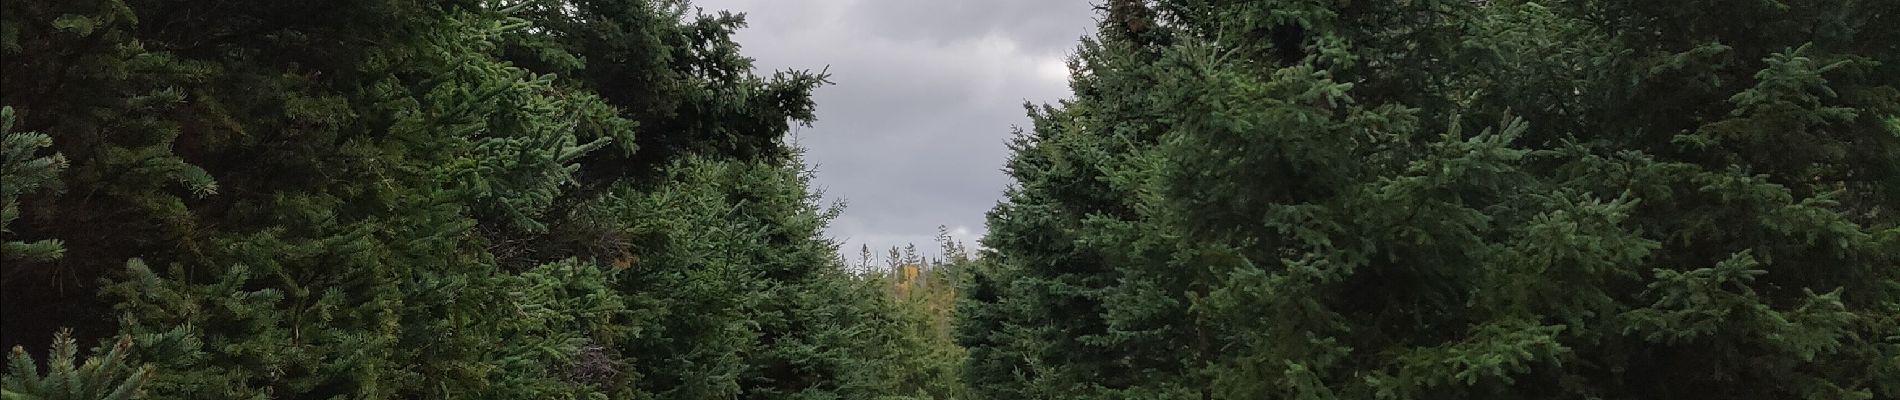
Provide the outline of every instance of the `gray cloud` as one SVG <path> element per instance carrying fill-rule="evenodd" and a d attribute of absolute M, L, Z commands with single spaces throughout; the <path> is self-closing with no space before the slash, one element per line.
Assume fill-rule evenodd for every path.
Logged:
<path fill-rule="evenodd" d="M 798 142 L 809 150 L 806 158 L 818 167 L 817 185 L 830 197 L 850 204 L 828 233 L 844 242 L 844 253 L 855 255 L 859 245 L 869 245 L 875 251 L 912 242 L 933 255 L 936 226 L 945 224 L 971 244 L 983 231 L 983 214 L 996 203 L 1009 180 L 999 171 L 1007 155 L 1006 142 L 1013 126 L 1028 124 L 1021 103 L 1049 103 L 1068 96 L 1064 61 L 1078 39 L 1093 30 L 1092 8 L 1087 0 L 699 0 L 694 3 L 708 11 L 723 10 L 746 13 L 749 26 L 735 37 L 760 70 L 829 68 L 835 83 L 816 92 L 819 122 L 796 133 Z"/>
<path fill-rule="evenodd" d="M 994 35 L 1011 38 L 1029 50 L 1040 53 L 1059 52 L 1072 46 L 1075 40 L 1089 32 L 1087 3 L 1079 0 L 1060 1 L 1038 0 L 991 0 L 987 1 L 869 1 L 854 9 L 867 22 L 870 29 L 899 38 L 929 42 L 943 43 L 972 35 Z"/>

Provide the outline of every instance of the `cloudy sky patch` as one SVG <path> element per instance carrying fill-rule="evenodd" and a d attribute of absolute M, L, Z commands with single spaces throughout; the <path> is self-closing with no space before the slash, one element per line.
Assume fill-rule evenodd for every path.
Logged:
<path fill-rule="evenodd" d="M 983 232 L 983 214 L 998 201 L 1009 180 L 999 171 L 1007 157 L 1006 142 L 1013 126 L 1027 125 L 1022 103 L 1052 103 L 1068 96 L 1066 60 L 1078 39 L 1093 30 L 1094 17 L 1088 0 L 699 0 L 694 3 L 708 12 L 726 10 L 745 13 L 750 26 L 735 36 L 760 71 L 828 68 L 834 84 L 817 90 L 818 120 L 813 127 L 798 129 L 796 140 L 809 150 L 806 158 L 818 168 L 817 185 L 830 199 L 846 201 L 847 210 L 828 230 L 854 258 L 861 244 L 876 251 L 913 242 L 929 255 L 937 254 L 933 240 L 938 225 L 948 226 L 954 235 L 972 245 Z"/>

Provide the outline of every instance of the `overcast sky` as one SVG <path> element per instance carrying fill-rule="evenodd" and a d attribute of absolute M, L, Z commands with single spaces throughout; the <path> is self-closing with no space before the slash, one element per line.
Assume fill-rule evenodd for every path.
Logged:
<path fill-rule="evenodd" d="M 738 32 L 736 39 L 761 71 L 828 68 L 834 84 L 816 91 L 818 122 L 797 132 L 798 143 L 809 149 L 807 160 L 818 168 L 816 184 L 829 198 L 845 200 L 849 206 L 828 231 L 853 257 L 864 243 L 880 254 L 890 246 L 914 243 L 928 255 L 938 254 L 933 241 L 938 225 L 948 226 L 959 239 L 973 246 L 983 232 L 984 213 L 996 203 L 1009 180 L 1001 171 L 1012 126 L 1028 125 L 1022 103 L 1052 103 L 1068 96 L 1065 61 L 1080 37 L 1091 33 L 1095 18 L 1088 0 L 698 0 L 694 3 L 708 12 L 727 10 L 746 14 L 749 27 Z"/>

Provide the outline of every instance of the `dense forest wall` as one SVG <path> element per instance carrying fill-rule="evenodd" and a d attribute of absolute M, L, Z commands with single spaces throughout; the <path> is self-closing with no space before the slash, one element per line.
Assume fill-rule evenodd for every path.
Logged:
<path fill-rule="evenodd" d="M 0 4 L 0 344 L 12 349 L 0 389 L 5 398 L 1178 399 L 1900 399 L 1900 2 L 1891 1 L 1365 0 L 1108 0 L 1099 5 L 1099 33 L 1081 41 L 1070 63 L 1072 100 L 1032 106 L 1005 169 L 1015 182 L 988 216 L 988 233 L 973 251 L 943 235 L 934 258 L 910 248 L 843 261 L 822 229 L 841 209 L 820 202 L 799 149 L 782 141 L 791 127 L 814 120 L 812 94 L 828 77 L 801 70 L 759 74 L 731 38 L 743 17 L 697 10 L 684 0 L 408 1 L 11 0 Z"/>

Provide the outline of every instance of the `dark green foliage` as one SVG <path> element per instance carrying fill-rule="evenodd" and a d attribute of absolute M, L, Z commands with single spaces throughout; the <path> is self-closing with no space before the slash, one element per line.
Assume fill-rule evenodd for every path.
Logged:
<path fill-rule="evenodd" d="M 0 252 L 1 343 L 16 348 L 0 391 L 27 398 L 423 398 L 862 399 L 868 398 L 1195 399 L 1900 399 L 1900 161 L 1900 2 L 1388 1 L 1107 1 L 1100 36 L 1083 42 L 1071 63 L 1074 101 L 1028 109 L 1033 124 L 1014 141 L 1006 200 L 991 212 L 983 257 L 967 257 L 946 239 L 943 261 L 892 248 L 889 270 L 846 269 L 821 231 L 838 210 L 819 203 L 797 149 L 781 142 L 793 123 L 809 123 L 823 73 L 788 71 L 760 77 L 730 38 L 745 20 L 671 0 L 245 2 L 126 0 L 0 2 Z M 81 366 L 75 343 L 106 338 L 118 340 Z M 22 349 L 52 341 L 45 374 Z"/>
<path fill-rule="evenodd" d="M 5 114 L 5 343 L 43 343 L 62 325 L 88 340 L 121 332 L 131 337 L 112 355 L 153 365 L 145 390 L 154 398 L 873 398 L 914 394 L 887 377 L 906 373 L 903 315 L 870 284 L 846 275 L 821 231 L 833 212 L 817 205 L 795 150 L 780 141 L 792 124 L 812 120 L 811 90 L 825 81 L 822 74 L 790 71 L 758 77 L 730 38 L 741 16 L 699 13 L 681 1 L 408 2 L 382 0 L 299 4 L 202 1 L 7 1 L 3 7 L 4 92 Z"/>
<path fill-rule="evenodd" d="M 1900 138 L 1884 127 L 1898 111 L 1891 2 L 1818 2 L 1749 6 L 1605 1 L 1518 2 L 1112 1 L 1098 40 L 1084 42 L 1074 64 L 1075 101 L 1032 110 L 1035 126 L 1017 141 L 1009 170 L 1018 183 L 991 215 L 990 264 L 970 278 L 959 305 L 959 339 L 970 351 L 966 374 L 975 391 L 990 398 L 1241 398 L 1362 399 L 1578 398 L 1889 399 L 1900 397 L 1894 312 L 1900 301 L 1900 225 L 1892 208 Z"/>
<path fill-rule="evenodd" d="M 520 15 L 538 29 L 512 31 L 510 43 L 503 48 L 505 58 L 535 72 L 561 75 L 563 83 L 595 93 L 643 127 L 630 143 L 623 143 L 629 152 L 599 152 L 582 159 L 581 182 L 600 190 L 627 175 L 649 179 L 664 164 L 686 153 L 782 161 L 791 156 L 780 140 L 789 129 L 786 120 L 809 121 L 814 117 L 810 91 L 825 81 L 822 75 L 799 71 L 784 71 L 765 78 L 751 74 L 752 61 L 740 54 L 730 35 L 745 24 L 742 17 L 723 12 L 702 16 L 685 0 L 626 1 L 608 0 L 575 0 L 522 3 Z"/>

